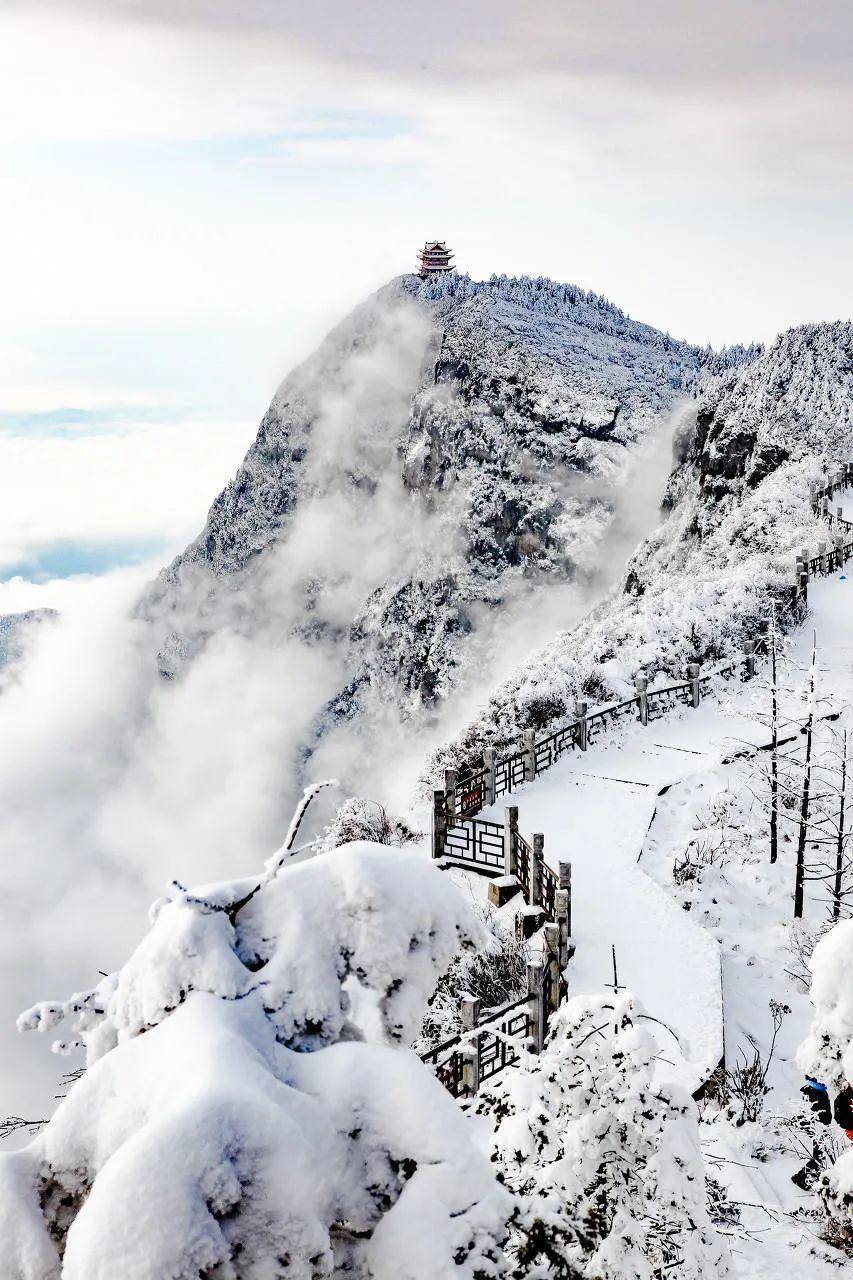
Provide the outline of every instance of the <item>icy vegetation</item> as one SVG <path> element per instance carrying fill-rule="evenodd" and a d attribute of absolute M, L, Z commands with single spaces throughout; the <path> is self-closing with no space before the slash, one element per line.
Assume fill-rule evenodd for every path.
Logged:
<path fill-rule="evenodd" d="M 4 682 L 11 678 L 14 667 L 24 659 L 28 640 L 40 625 L 58 616 L 55 610 L 41 608 L 19 613 L 0 615 L 0 691 Z"/>
<path fill-rule="evenodd" d="M 570 716 L 577 696 L 597 702 L 624 696 L 637 674 L 667 673 L 682 679 L 688 663 L 719 657 L 755 634 L 756 621 L 767 616 L 772 593 L 792 582 L 796 553 L 826 538 L 825 526 L 812 515 L 808 484 L 820 477 L 824 465 L 832 468 L 853 456 L 853 324 L 841 323 L 798 327 L 711 386 L 698 401 L 694 427 L 677 441 L 682 459 L 670 479 L 666 495 L 668 517 L 631 558 L 625 583 L 571 630 L 560 632 L 496 689 L 465 731 L 437 757 L 438 765 L 478 760 L 484 745 L 513 745 L 524 728 L 540 728 Z"/>
<path fill-rule="evenodd" d="M 39 1004 L 21 1016 L 22 1028 L 50 1031 L 67 1018 L 86 1048 L 88 1069 L 31 1146 L 0 1158 L 0 1270 L 6 1280 L 115 1280 L 196 1280 L 200 1275 L 245 1280 L 359 1274 L 395 1280 L 452 1274 L 472 1279 L 500 1274 L 500 1246 L 513 1203 L 476 1147 L 454 1101 L 414 1055 L 398 1047 L 411 1041 L 438 975 L 461 946 L 486 942 L 458 889 L 421 857 L 358 842 L 260 880 L 217 884 L 189 894 L 176 887 L 152 908 L 151 931 L 121 969 L 67 1002 Z"/>
<path fill-rule="evenodd" d="M 557 1276 L 610 1280 L 645 1277 L 657 1280 L 674 1273 L 685 1280 L 714 1280 L 727 1274 L 727 1248 L 708 1219 L 697 1113 L 689 1096 L 674 1086 L 655 1085 L 653 1077 L 658 1048 L 642 1009 L 627 995 L 618 997 L 577 997 L 563 1006 L 555 1017 L 548 1046 L 530 1071 L 511 1071 L 486 1092 L 477 1109 L 494 1120 L 493 1154 L 507 1184 L 521 1198 L 508 1249 L 514 1277 Z"/>

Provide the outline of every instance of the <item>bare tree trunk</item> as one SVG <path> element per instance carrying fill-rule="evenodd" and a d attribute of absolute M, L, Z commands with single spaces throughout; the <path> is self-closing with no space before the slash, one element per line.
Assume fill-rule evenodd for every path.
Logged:
<path fill-rule="evenodd" d="M 810 782 L 814 712 L 816 653 L 816 632 L 813 639 L 809 686 L 809 711 L 806 729 L 806 747 L 798 840 L 794 898 L 794 918 L 802 918 L 804 899 L 805 849 L 808 827 Z"/>
<path fill-rule="evenodd" d="M 845 811 L 847 767 L 847 730 L 845 729 L 842 736 L 842 758 L 841 785 L 837 836 L 836 857 L 832 917 L 834 921 L 839 921 L 842 887 Z"/>
<path fill-rule="evenodd" d="M 770 814 L 770 863 L 776 863 L 778 855 L 778 702 L 775 610 L 771 618 L 771 684 L 772 704 L 770 782 L 771 799 Z"/>

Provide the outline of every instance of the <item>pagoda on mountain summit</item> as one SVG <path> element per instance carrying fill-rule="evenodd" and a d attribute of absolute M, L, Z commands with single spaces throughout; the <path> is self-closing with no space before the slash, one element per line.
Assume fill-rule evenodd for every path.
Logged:
<path fill-rule="evenodd" d="M 423 278 L 433 274 L 449 272 L 454 269 L 452 262 L 453 252 L 447 248 L 446 243 L 442 241 L 427 241 L 422 249 L 417 253 L 421 263 L 419 275 Z"/>

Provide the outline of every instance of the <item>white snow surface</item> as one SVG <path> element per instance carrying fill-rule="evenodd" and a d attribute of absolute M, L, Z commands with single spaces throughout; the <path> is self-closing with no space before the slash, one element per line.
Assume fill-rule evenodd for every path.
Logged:
<path fill-rule="evenodd" d="M 173 894 L 155 906 L 151 931 L 120 972 L 67 1003 L 38 1005 L 22 1017 L 23 1027 L 48 1030 L 70 1016 L 88 1051 L 88 1068 L 37 1139 L 23 1151 L 0 1157 L 0 1274 L 7 1280 L 196 1280 L 201 1274 L 257 1280 L 286 1275 L 308 1279 L 338 1274 L 343 1265 L 382 1280 L 449 1274 L 472 1277 L 499 1275 L 499 1244 L 511 1206 L 457 1105 L 415 1055 L 394 1045 L 411 1040 L 436 979 L 462 944 L 488 944 L 458 889 L 420 856 L 363 842 L 282 870 L 231 919 L 225 907 L 241 900 L 251 886 L 244 882 Z M 374 1013 L 358 1022 L 361 1005 Z"/>

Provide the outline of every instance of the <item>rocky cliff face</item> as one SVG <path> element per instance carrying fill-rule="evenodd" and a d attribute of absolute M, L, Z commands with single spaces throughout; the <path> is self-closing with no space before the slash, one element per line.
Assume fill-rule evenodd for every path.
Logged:
<path fill-rule="evenodd" d="M 258 638 L 291 654 L 294 642 L 324 659 L 324 673 L 310 694 L 317 704 L 303 748 L 309 751 L 345 723 L 388 727 L 414 715 L 440 732 L 440 706 L 454 688 L 478 697 L 534 645 L 578 617 L 615 574 L 632 535 L 631 496 L 653 440 L 671 435 L 674 413 L 708 372 L 751 353 L 715 357 L 632 320 L 603 298 L 545 280 L 497 278 L 481 284 L 455 274 L 430 281 L 407 276 L 393 281 L 349 316 L 278 390 L 239 472 L 213 504 L 203 533 L 161 576 L 141 606 L 159 632 L 162 671 L 178 677 L 187 662 L 227 634 Z"/>
<path fill-rule="evenodd" d="M 643 541 L 629 562 L 625 583 L 573 628 L 559 633 L 494 690 L 488 702 L 435 758 L 434 767 L 476 760 L 483 745 L 510 746 L 526 727 L 540 728 L 570 718 L 575 696 L 601 701 L 626 695 L 636 674 L 683 676 L 687 663 L 717 657 L 754 634 L 758 620 L 767 616 L 773 591 L 791 583 L 796 552 L 829 537 L 825 524 L 811 515 L 809 483 L 853 456 L 853 323 L 800 326 L 780 336 L 770 347 L 710 381 L 696 402 L 695 415 L 685 423 L 665 497 L 668 518 Z"/>

